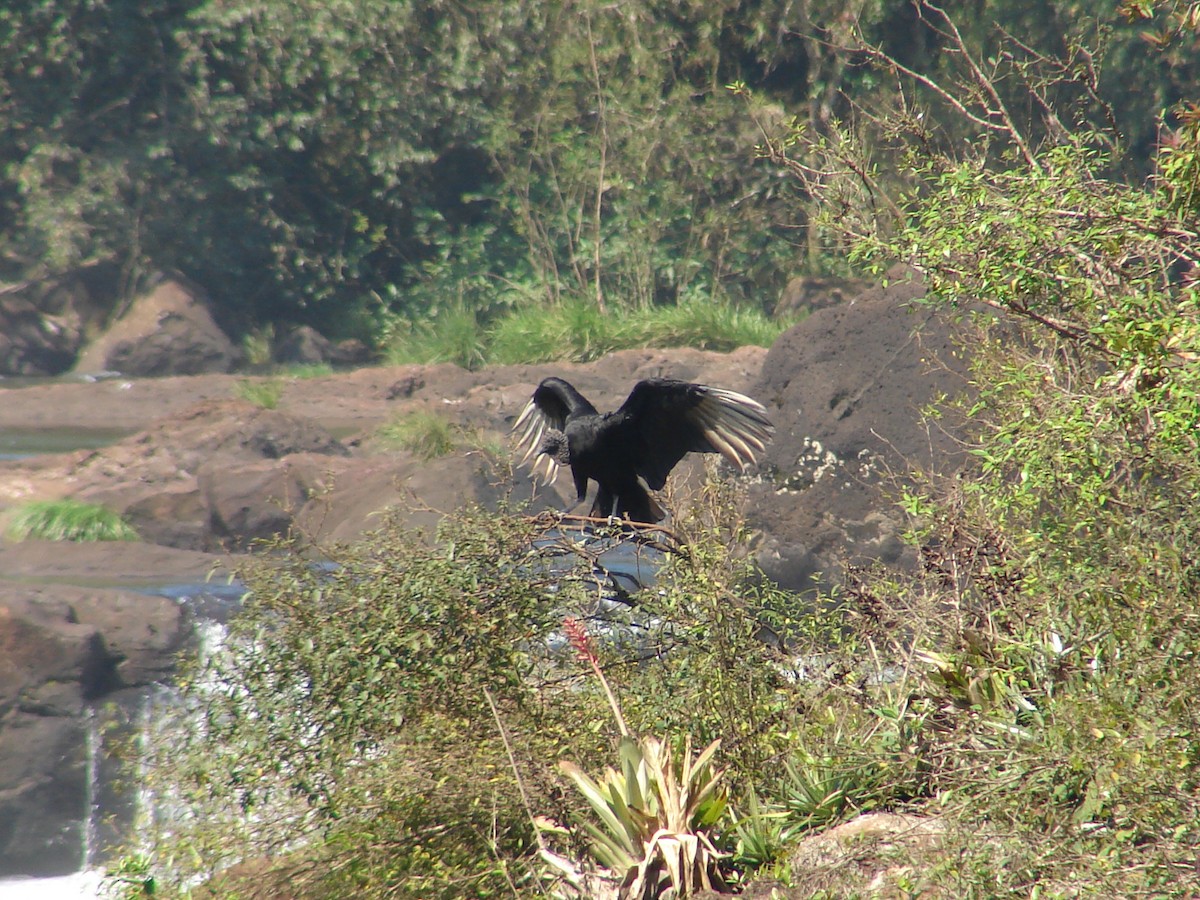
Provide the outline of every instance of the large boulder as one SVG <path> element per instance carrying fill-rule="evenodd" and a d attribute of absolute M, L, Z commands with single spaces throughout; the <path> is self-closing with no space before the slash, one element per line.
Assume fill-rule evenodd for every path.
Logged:
<path fill-rule="evenodd" d="M 14 873 L 40 875 L 63 874 L 76 870 L 91 812 L 89 805 L 93 761 L 89 757 L 90 712 L 125 690 L 148 685 L 167 676 L 188 633 L 181 607 L 167 599 L 125 591 L 51 585 L 0 583 L 0 760 L 0 876 Z"/>
<path fill-rule="evenodd" d="M 303 325 L 289 330 L 275 345 L 272 352 L 273 360 L 278 364 L 300 366 L 326 364 L 342 367 L 363 365 L 369 362 L 372 354 L 369 347 L 361 340 L 349 339 L 333 342 L 311 326 Z"/>
<path fill-rule="evenodd" d="M 70 368 L 80 344 L 80 332 L 76 324 L 66 317 L 47 315 L 25 297 L 10 293 L 6 295 L 0 294 L 0 376 L 39 376 L 56 375 Z"/>
<path fill-rule="evenodd" d="M 273 349 L 274 362 L 285 365 L 315 365 L 330 362 L 334 344 L 312 326 L 298 326 L 287 333 L 276 344 Z"/>
<path fill-rule="evenodd" d="M 211 312 L 209 303 L 202 291 L 178 277 L 168 277 L 134 299 L 122 315 L 84 349 L 76 363 L 75 371 L 85 374 L 116 372 L 129 376 L 187 375 L 231 371 L 241 360 L 241 353 L 217 324 Z"/>
<path fill-rule="evenodd" d="M 111 266 L 94 263 L 53 278 L 0 287 L 0 376 L 54 376 L 70 370 L 87 335 L 106 314 L 113 297 L 113 285 L 116 275 Z"/>
<path fill-rule="evenodd" d="M 894 504 L 897 475 L 937 467 L 945 471 L 956 466 L 962 451 L 948 427 L 928 428 L 921 411 L 941 394 L 955 396 L 970 390 L 961 342 L 965 327 L 951 316 L 911 302 L 925 293 L 919 282 L 896 271 L 888 288 L 876 287 L 839 306 L 820 309 L 781 336 L 770 349 L 754 394 L 770 408 L 778 431 L 764 458 L 774 478 L 753 489 L 753 521 L 767 536 L 759 559 L 767 574 L 787 589 L 803 590 L 837 583 L 844 563 L 903 562 L 910 551 L 901 537 L 905 525 Z"/>

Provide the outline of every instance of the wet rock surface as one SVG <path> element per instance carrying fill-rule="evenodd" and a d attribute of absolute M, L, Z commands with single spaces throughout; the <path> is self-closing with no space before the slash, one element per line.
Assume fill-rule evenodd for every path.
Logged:
<path fill-rule="evenodd" d="M 189 632 L 181 606 L 167 599 L 123 590 L 54 584 L 0 583 L 0 875 L 13 873 L 45 875 L 67 873 L 78 868 L 88 820 L 89 717 L 96 702 L 168 677 Z"/>

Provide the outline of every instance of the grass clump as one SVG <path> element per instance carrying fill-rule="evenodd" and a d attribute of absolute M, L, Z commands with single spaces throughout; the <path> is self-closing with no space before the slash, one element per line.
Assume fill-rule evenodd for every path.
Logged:
<path fill-rule="evenodd" d="M 429 460 L 448 455 L 457 448 L 459 430 L 446 418 L 428 410 L 416 410 L 400 416 L 379 427 L 375 434 L 383 444 L 410 452 L 422 459 Z"/>
<path fill-rule="evenodd" d="M 691 300 L 674 306 L 653 308 L 633 318 L 629 327 L 643 345 L 659 347 L 684 347 L 727 352 L 742 346 L 770 346 L 780 334 L 794 323 L 790 321 L 775 321 L 758 310 L 729 303 Z"/>
<path fill-rule="evenodd" d="M 323 362 L 315 363 L 297 363 L 287 364 L 279 367 L 278 374 L 282 377 L 294 380 L 314 379 L 331 375 L 335 372 L 331 364 Z"/>
<path fill-rule="evenodd" d="M 256 369 L 261 369 L 271 365 L 276 335 L 275 325 L 268 323 L 251 330 L 242 335 L 241 342 L 242 351 L 247 365 Z"/>
<path fill-rule="evenodd" d="M 610 352 L 633 345 L 629 323 L 633 313 L 603 315 L 592 301 L 570 298 L 555 306 L 526 308 L 509 314 L 494 325 L 489 336 L 489 359 L 498 364 L 537 363 L 561 360 L 588 361 L 596 359 Z"/>
<path fill-rule="evenodd" d="M 402 321 L 394 324 L 384 355 L 388 365 L 398 365 L 412 363 L 452 363 L 471 370 L 477 369 L 488 361 L 486 333 L 474 311 L 462 306 L 445 311 L 432 321 L 417 323 Z"/>
<path fill-rule="evenodd" d="M 21 507 L 12 515 L 7 530 L 8 536 L 14 540 L 99 541 L 135 541 L 139 539 L 137 532 L 119 514 L 100 505 L 69 499 L 30 502 Z"/>
<path fill-rule="evenodd" d="M 273 410 L 277 408 L 282 397 L 284 386 L 283 380 L 276 378 L 263 378 L 261 379 L 243 379 L 238 381 L 236 385 L 236 392 L 239 397 L 262 409 Z"/>

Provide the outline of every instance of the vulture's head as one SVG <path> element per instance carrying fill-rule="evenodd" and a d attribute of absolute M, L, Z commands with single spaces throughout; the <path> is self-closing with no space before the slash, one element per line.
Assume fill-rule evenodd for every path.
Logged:
<path fill-rule="evenodd" d="M 569 466 L 571 461 L 568 441 L 566 436 L 563 432 L 548 428 L 538 449 L 538 454 L 548 455 L 560 465 Z"/>

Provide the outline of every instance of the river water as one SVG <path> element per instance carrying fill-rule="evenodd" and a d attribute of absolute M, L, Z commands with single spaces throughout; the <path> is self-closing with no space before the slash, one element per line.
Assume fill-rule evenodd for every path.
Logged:
<path fill-rule="evenodd" d="M 3 430 L 0 434 L 0 461 L 23 459 L 42 454 L 64 453 L 80 449 L 94 449 L 107 446 L 128 435 L 128 431 L 91 429 L 85 430 L 70 428 L 46 428 L 42 429 Z"/>

